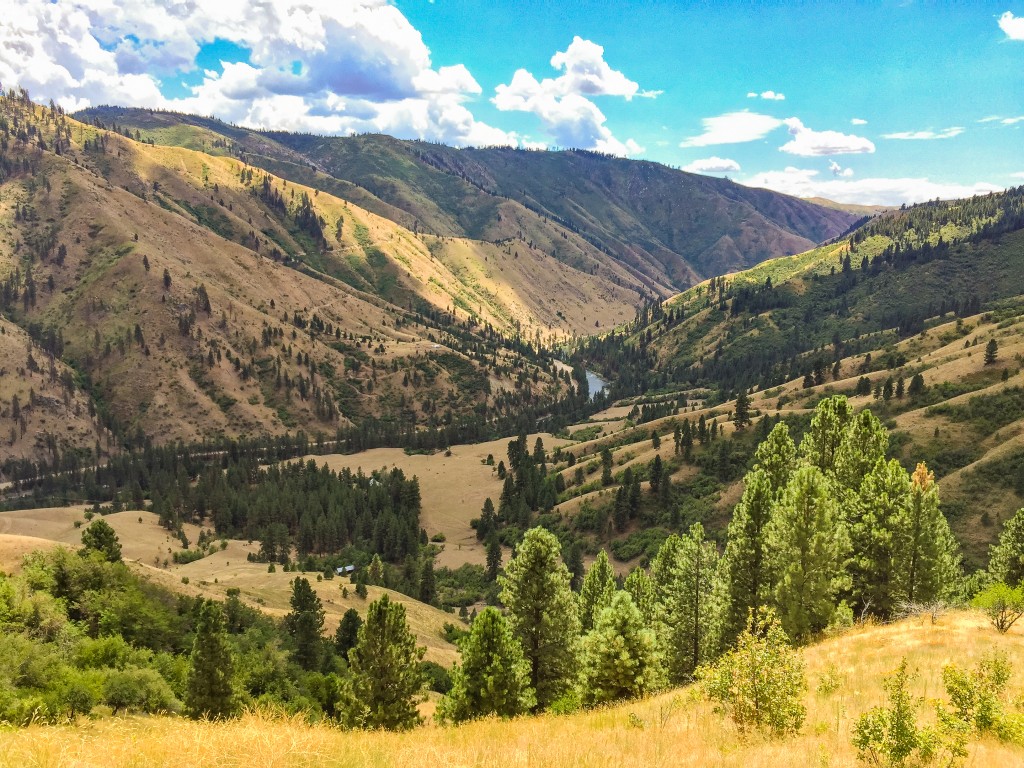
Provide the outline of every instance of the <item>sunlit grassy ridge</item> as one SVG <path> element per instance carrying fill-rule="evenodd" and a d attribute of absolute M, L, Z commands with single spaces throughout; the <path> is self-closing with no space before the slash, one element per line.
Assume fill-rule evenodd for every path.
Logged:
<path fill-rule="evenodd" d="M 177 718 L 107 718 L 64 726 L 35 726 L 0 733 L 0 766 L 141 766 L 194 767 L 274 766 L 282 768 L 389 766 L 624 766 L 712 766 L 754 768 L 801 766 L 847 767 L 858 764 L 850 739 L 852 725 L 860 714 L 885 699 L 879 683 L 906 656 L 918 674 L 911 691 L 927 700 L 944 699 L 941 670 L 948 662 L 970 667 L 993 649 L 1006 653 L 1015 670 L 1007 695 L 1011 701 L 1024 692 L 1024 638 L 1018 630 L 1002 637 L 976 613 L 953 613 L 942 616 L 934 626 L 927 615 L 888 626 L 867 625 L 805 649 L 808 688 L 806 724 L 796 737 L 778 742 L 740 733 L 689 687 L 649 699 L 567 716 L 548 715 L 507 721 L 486 720 L 448 729 L 430 725 L 403 734 L 346 732 L 330 726 L 260 712 L 222 723 L 193 722 Z M 967 766 L 1020 765 L 1024 760 L 1024 749 L 987 738 L 972 741 Z M 839 681 L 834 693 L 819 685 L 824 676 Z M 930 707 L 920 706 L 920 721 L 931 721 Z"/>

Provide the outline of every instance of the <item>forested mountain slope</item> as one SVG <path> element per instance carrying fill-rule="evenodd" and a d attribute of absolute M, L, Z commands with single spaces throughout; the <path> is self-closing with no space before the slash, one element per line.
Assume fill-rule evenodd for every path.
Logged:
<path fill-rule="evenodd" d="M 971 565 L 983 564 L 1002 523 L 1023 504 L 1024 406 L 1020 398 L 1024 352 L 1024 189 L 972 199 L 923 205 L 884 214 L 842 241 L 797 256 L 773 260 L 745 272 L 703 283 L 662 305 L 650 305 L 632 325 L 577 346 L 578 361 L 618 374 L 614 392 L 627 399 L 604 415 L 603 429 L 615 431 L 625 418 L 644 425 L 585 444 L 588 454 L 610 444 L 615 458 L 641 474 L 658 453 L 692 495 L 680 518 L 701 521 L 720 531 L 738 497 L 735 482 L 751 457 L 751 445 L 735 427 L 738 396 L 743 395 L 745 418 L 781 417 L 797 428 L 822 396 L 845 394 L 857 410 L 869 406 L 893 432 L 888 455 L 899 458 L 910 471 L 923 460 L 938 478 L 944 509 Z M 678 449 L 663 440 L 687 420 L 693 430 L 694 460 L 680 462 Z M 697 422 L 716 423 L 731 438 L 715 443 Z M 662 449 L 651 449 L 651 430 L 661 433 Z M 583 495 L 595 510 L 611 503 Z M 625 553 L 637 553 L 626 536 L 619 548 Z"/>
<path fill-rule="evenodd" d="M 567 390 L 537 342 L 628 318 L 641 294 L 640 283 L 622 272 L 617 279 L 577 273 L 536 248 L 418 235 L 342 200 L 227 157 L 150 144 L 76 122 L 60 112 L 32 104 L 25 93 L 12 91 L 0 98 L 0 309 L 9 320 L 28 330 L 43 351 L 75 369 L 65 388 L 89 393 L 100 424 L 132 443 L 280 433 L 297 429 L 326 432 L 385 416 L 397 428 L 446 425 L 470 417 L 481 425 L 554 400 Z M 531 288 L 542 281 L 564 298 L 558 303 Z M 3 408 L 13 409 L 13 392 L 3 394 Z"/>
<path fill-rule="evenodd" d="M 219 143 L 221 149 L 324 189 L 410 227 L 442 235 L 497 241 L 516 237 L 537 245 L 561 261 L 582 269 L 611 269 L 614 262 L 626 267 L 655 291 L 685 287 L 708 277 L 747 267 L 771 257 L 803 251 L 814 244 L 841 234 L 859 217 L 851 212 L 828 208 L 769 191 L 749 188 L 724 180 L 681 172 L 650 162 L 625 160 L 583 151 L 541 152 L 505 148 L 461 149 L 376 135 L 332 138 L 274 132 L 256 133 L 204 118 L 117 108 L 97 108 L 80 113 L 80 119 L 136 130 L 158 142 L 196 146 Z M 329 174 L 332 179 L 319 181 L 297 175 L 303 165 Z"/>

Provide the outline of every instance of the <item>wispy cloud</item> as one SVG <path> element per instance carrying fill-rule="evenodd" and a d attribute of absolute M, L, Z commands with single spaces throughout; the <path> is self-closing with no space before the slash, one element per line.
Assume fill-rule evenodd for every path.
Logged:
<path fill-rule="evenodd" d="M 833 160 L 831 160 L 829 164 L 829 169 L 833 176 L 839 178 L 849 178 L 855 174 L 851 167 L 843 168 L 840 164 Z"/>
<path fill-rule="evenodd" d="M 870 205 L 896 205 L 939 199 L 952 199 L 998 191 L 1002 188 L 984 181 L 971 184 L 957 184 L 934 182 L 927 178 L 867 178 L 854 180 L 831 178 L 822 179 L 818 170 L 788 167 L 781 171 L 771 171 L 755 175 L 740 182 L 748 186 L 766 188 L 800 197 L 823 197 L 840 202 Z"/>
<path fill-rule="evenodd" d="M 680 143 L 680 147 L 697 147 L 736 143 L 743 143 L 757 140 L 783 125 L 783 121 L 771 116 L 745 110 L 702 119 L 704 133 L 698 136 L 688 138 Z"/>
<path fill-rule="evenodd" d="M 875 153 L 875 145 L 866 138 L 830 130 L 817 131 L 807 127 L 796 117 L 784 121 L 788 128 L 792 139 L 778 149 L 783 152 L 805 157 L 844 154 Z"/>
<path fill-rule="evenodd" d="M 865 125 L 869 122 L 867 120 L 860 118 L 852 118 L 850 122 L 853 125 L 858 126 Z"/>
<path fill-rule="evenodd" d="M 752 91 L 747 93 L 747 98 L 760 98 L 766 100 L 782 101 L 786 98 L 783 93 L 772 90 L 767 90 L 759 93 Z"/>
<path fill-rule="evenodd" d="M 883 138 L 897 140 L 937 140 L 953 138 L 963 133 L 965 129 L 962 127 L 951 127 L 940 131 L 926 130 L 892 133 L 883 135 Z"/>
<path fill-rule="evenodd" d="M 576 36 L 565 51 L 555 52 L 550 61 L 553 68 L 564 71 L 558 77 L 539 80 L 525 68 L 517 70 L 508 84 L 498 85 L 491 101 L 499 110 L 529 112 L 539 117 L 559 146 L 592 149 L 618 155 L 634 155 L 644 152 L 643 148 L 630 138 L 624 142 L 617 139 L 606 125 L 606 117 L 589 97 L 602 96 L 621 97 L 628 101 L 634 97 L 655 98 L 661 91 L 642 91 L 638 84 L 607 64 L 602 46 Z"/>
<path fill-rule="evenodd" d="M 740 171 L 740 166 L 735 160 L 713 156 L 708 158 L 697 160 L 683 167 L 682 170 L 687 172 L 703 174 L 732 173 Z"/>

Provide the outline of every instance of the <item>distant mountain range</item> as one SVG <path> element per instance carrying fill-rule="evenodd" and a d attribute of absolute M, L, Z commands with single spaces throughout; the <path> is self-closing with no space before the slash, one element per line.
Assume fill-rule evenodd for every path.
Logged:
<path fill-rule="evenodd" d="M 722 179 L 686 173 L 659 164 L 582 151 L 531 151 L 508 148 L 462 149 L 380 135 L 326 137 L 278 132 L 257 132 L 190 115 L 107 107 L 87 110 L 76 115 L 81 120 L 138 132 L 141 138 L 214 152 L 230 152 L 294 180 L 316 186 L 416 231 L 488 241 L 522 238 L 546 248 L 554 257 L 586 270 L 589 259 L 602 263 L 613 258 L 654 291 L 666 295 L 709 277 L 745 268 L 772 257 L 799 253 L 842 233 L 864 213 L 828 207 L 769 191 L 747 187 Z M 582 239 L 588 259 L 579 259 L 571 235 Z M 313 169 L 330 177 L 318 180 Z"/>

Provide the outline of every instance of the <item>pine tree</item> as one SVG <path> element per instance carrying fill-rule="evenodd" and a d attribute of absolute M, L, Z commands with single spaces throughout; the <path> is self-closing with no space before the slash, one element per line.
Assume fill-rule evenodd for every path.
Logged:
<path fill-rule="evenodd" d="M 795 471 L 780 502 L 775 506 L 764 531 L 764 542 L 775 578 L 775 598 L 783 628 L 795 642 L 804 642 L 813 634 L 826 628 L 834 613 L 839 592 L 847 587 L 849 581 L 844 568 L 846 558 L 850 548 L 846 526 L 840 515 L 833 488 L 817 466 L 802 466 Z"/>
<path fill-rule="evenodd" d="M 1007 521 L 1000 535 L 998 544 L 991 547 L 989 570 L 993 580 L 1004 583 L 1011 587 L 1016 587 L 1024 583 L 1024 507 L 1016 512 L 1014 516 Z"/>
<path fill-rule="evenodd" d="M 645 625 L 652 626 L 655 622 L 657 615 L 657 598 L 654 585 L 648 573 L 643 568 L 634 568 L 626 578 L 624 584 L 625 591 L 629 593 L 635 605 L 640 612 Z"/>
<path fill-rule="evenodd" d="M 879 463 L 863 480 L 853 508 L 855 512 L 850 522 L 850 534 L 853 551 L 850 568 L 852 582 L 851 595 L 860 607 L 885 618 L 893 616 L 897 576 L 896 567 L 900 555 L 909 543 L 905 528 L 906 507 L 910 500 L 910 478 L 897 460 Z"/>
<path fill-rule="evenodd" d="M 433 564 L 433 557 L 429 555 L 424 558 L 420 579 L 418 597 L 420 601 L 429 605 L 433 603 L 436 597 L 436 589 L 435 576 Z"/>
<path fill-rule="evenodd" d="M 476 531 L 477 538 L 482 541 L 487 539 L 496 528 L 496 521 L 494 504 L 489 496 L 485 501 L 481 511 L 481 516 L 477 522 Z"/>
<path fill-rule="evenodd" d="M 535 696 L 529 685 L 530 671 L 521 646 L 514 636 L 503 614 L 493 607 L 487 607 L 475 618 L 468 634 L 460 641 L 461 663 L 452 670 L 452 689 L 438 706 L 437 717 L 441 721 L 460 722 L 473 718 L 487 716 L 512 717 L 528 712 L 535 704 Z"/>
<path fill-rule="evenodd" d="M 580 625 L 575 598 L 570 588 L 570 575 L 561 557 L 561 546 L 553 534 L 542 528 L 534 528 L 526 532 L 515 555 L 499 578 L 502 602 L 506 606 L 513 634 L 521 642 L 530 671 L 530 685 L 536 695 L 536 709 L 545 709 L 560 698 L 573 691 L 578 677 L 578 648 Z"/>
<path fill-rule="evenodd" d="M 613 459 L 612 454 L 609 448 L 605 447 L 601 451 L 600 455 L 602 467 L 602 472 L 601 483 L 605 486 L 612 484 L 613 480 L 612 471 Z"/>
<path fill-rule="evenodd" d="M 765 464 L 761 463 L 745 477 L 743 496 L 735 509 L 727 530 L 727 541 L 720 569 L 721 573 L 720 587 L 723 593 L 720 603 L 722 609 L 721 642 L 723 648 L 732 644 L 746 626 L 751 610 L 770 604 L 773 598 L 771 578 L 763 545 L 764 528 L 770 518 L 775 496 L 771 475 L 760 467 Z"/>
<path fill-rule="evenodd" d="M 358 632 L 363 622 L 357 610 L 351 608 L 346 611 L 338 625 L 334 638 L 335 652 L 343 659 L 347 659 L 348 651 L 355 646 L 358 639 Z"/>
<path fill-rule="evenodd" d="M 996 364 L 998 353 L 998 342 L 993 338 L 986 345 L 984 356 L 984 363 L 986 366 Z"/>
<path fill-rule="evenodd" d="M 233 673 L 233 663 L 222 611 L 219 605 L 210 599 L 202 602 L 195 630 L 195 635 L 186 682 L 185 700 L 186 710 L 191 717 L 217 719 L 229 716 L 235 711 L 236 703 L 232 681 Z"/>
<path fill-rule="evenodd" d="M 384 583 L 384 565 L 379 554 L 374 554 L 367 569 L 367 583 L 377 586 L 382 586 Z"/>
<path fill-rule="evenodd" d="M 496 581 L 498 575 L 501 567 L 502 557 L 502 552 L 500 542 L 497 533 L 492 532 L 488 538 L 486 546 L 486 574 L 489 581 Z"/>
<path fill-rule="evenodd" d="M 933 476 L 923 463 L 919 463 L 911 477 L 911 493 L 903 521 L 908 541 L 896 564 L 897 575 L 897 598 L 908 603 L 926 603 L 941 599 L 953 590 L 960 575 L 958 546 L 939 507 L 938 489 Z"/>
<path fill-rule="evenodd" d="M 825 473 L 834 471 L 836 455 L 852 415 L 851 409 L 845 396 L 834 396 L 823 400 L 817 405 L 808 430 L 800 443 L 800 455 L 809 463 Z"/>
<path fill-rule="evenodd" d="M 583 639 L 583 688 L 585 704 L 597 704 L 643 696 L 661 687 L 664 682 L 664 673 L 654 631 L 647 627 L 639 610 L 627 592 L 619 591 L 614 593 L 610 603 L 598 612 L 593 629 Z"/>
<path fill-rule="evenodd" d="M 369 606 L 364 624 L 359 628 L 357 643 L 348 653 L 352 685 L 352 696 L 344 713 L 344 721 L 351 727 L 362 727 L 370 729 L 405 730 L 419 724 L 421 720 L 417 709 L 424 683 L 418 664 L 427 649 L 416 646 L 416 638 L 408 628 L 404 605 L 393 602 L 385 595 Z"/>
<path fill-rule="evenodd" d="M 783 422 L 779 422 L 772 429 L 765 440 L 760 443 L 755 452 L 755 469 L 759 469 L 766 475 L 773 498 L 778 498 L 782 493 L 788 482 L 796 462 L 797 449 L 789 433 L 788 426 Z M 744 626 L 747 619 L 744 615 Z"/>
<path fill-rule="evenodd" d="M 738 394 L 734 408 L 733 421 L 738 431 L 741 430 L 751 423 L 750 404 L 749 398 L 745 389 L 741 388 Z"/>
<path fill-rule="evenodd" d="M 121 546 L 115 531 L 106 521 L 101 518 L 93 521 L 82 533 L 81 540 L 83 545 L 82 554 L 90 552 L 98 552 L 109 562 L 121 562 Z"/>
<path fill-rule="evenodd" d="M 866 409 L 853 416 L 845 430 L 835 456 L 835 475 L 840 485 L 855 492 L 859 489 L 861 483 L 867 474 L 873 470 L 879 462 L 884 460 L 889 443 L 888 432 L 878 419 Z"/>
<path fill-rule="evenodd" d="M 664 636 L 665 664 L 670 682 L 677 683 L 688 681 L 698 666 L 709 658 L 717 649 L 715 591 L 718 566 L 718 555 L 714 543 L 706 540 L 702 526 L 697 522 L 684 537 L 670 536 L 659 551 L 652 568 L 652 576 L 661 612 L 666 628 Z"/>
<path fill-rule="evenodd" d="M 611 599 L 615 592 L 615 585 L 614 572 L 611 566 L 606 552 L 602 548 L 595 561 L 586 572 L 578 599 L 581 628 L 584 633 L 589 632 L 593 627 L 595 617 L 603 608 L 610 604 Z"/>
<path fill-rule="evenodd" d="M 315 670 L 320 664 L 324 651 L 322 633 L 325 615 L 321 600 L 305 577 L 296 577 L 292 583 L 292 592 L 290 600 L 291 612 L 285 616 L 284 623 L 285 629 L 291 637 L 294 647 L 293 658 L 304 670 Z"/>

